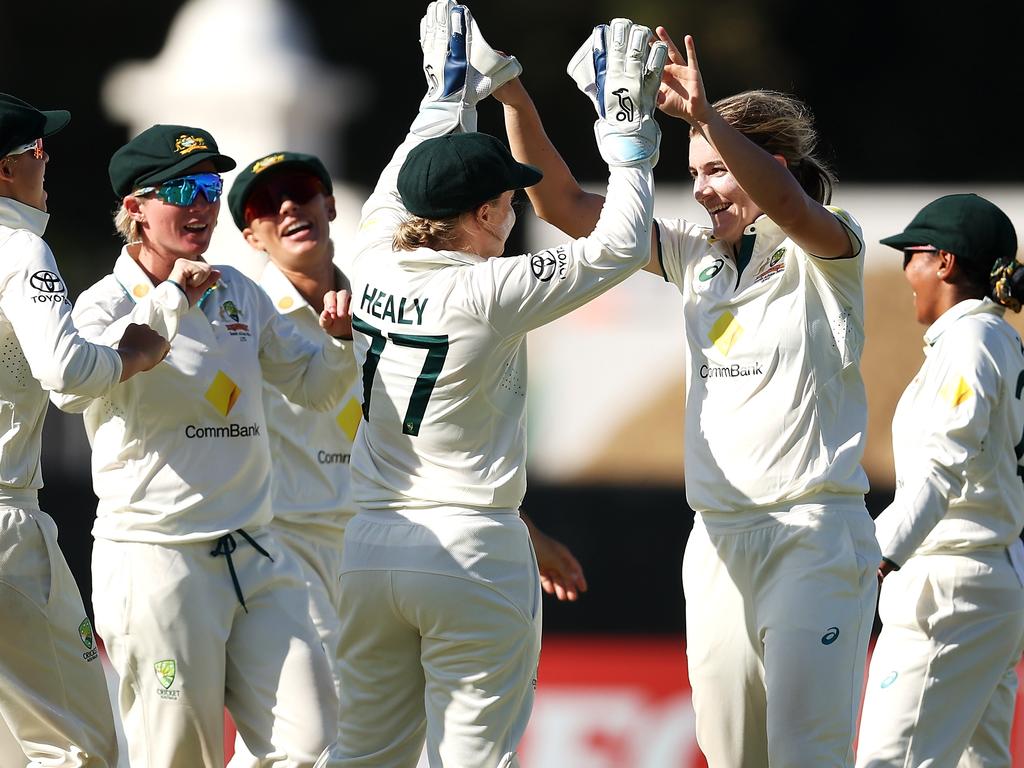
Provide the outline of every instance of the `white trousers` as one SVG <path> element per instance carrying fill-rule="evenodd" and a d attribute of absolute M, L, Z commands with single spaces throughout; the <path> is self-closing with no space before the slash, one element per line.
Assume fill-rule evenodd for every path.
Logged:
<path fill-rule="evenodd" d="M 830 506 L 800 505 L 780 514 L 747 515 L 745 526 L 732 524 L 728 518 L 706 521 L 698 515 L 686 547 L 683 570 L 686 611 L 688 669 L 695 711 L 697 741 L 712 768 L 838 768 L 852 765 L 854 736 L 877 591 L 875 571 L 880 558 L 872 521 L 862 503 L 846 501 Z"/>
<path fill-rule="evenodd" d="M 163 545 L 96 540 L 92 555 L 95 619 L 112 664 L 119 677 L 118 698 L 132 768 L 212 768 L 223 765 L 224 745 L 223 711 L 226 706 L 260 768 L 308 768 L 334 736 L 338 712 L 330 669 L 310 618 L 305 585 L 298 566 L 267 529 L 248 531 L 273 558 L 272 562 L 236 533 L 232 561 L 247 609 L 240 604 L 225 556 L 211 556 L 215 541 Z"/>
<path fill-rule="evenodd" d="M 332 670 L 336 694 L 340 685 L 336 664 L 340 634 L 340 619 L 338 613 L 343 532 L 325 531 L 276 519 L 270 526 L 280 544 L 289 551 L 300 568 L 308 591 L 308 609 Z M 259 765 L 258 760 L 248 749 L 240 733 L 236 735 L 234 753 L 227 768 L 253 768 Z"/>
<path fill-rule="evenodd" d="M 58 546 L 56 526 L 50 517 L 39 510 L 34 491 L 0 495 L 0 614 L 3 618 L 3 629 L 0 633 L 0 715 L 20 746 L 15 752 L 0 751 L 0 766 L 8 768 L 115 768 L 117 763 L 116 732 L 97 646 L 77 585 Z"/>
<path fill-rule="evenodd" d="M 338 743 L 317 762 L 318 768 L 410 768 L 417 764 L 425 739 L 428 762 L 433 768 L 488 768 L 517 766 L 516 748 L 525 730 L 533 703 L 541 635 L 540 581 L 528 531 L 515 512 L 492 515 L 475 514 L 457 515 L 434 526 L 394 516 L 359 514 L 347 525 L 340 607 L 342 630 L 339 663 L 341 679 L 341 706 Z"/>
<path fill-rule="evenodd" d="M 883 583 L 879 607 L 883 626 L 872 656 L 858 743 L 857 768 L 901 768 L 912 766 L 976 768 L 1010 768 L 1010 738 L 1017 685 L 1016 667 L 1024 648 L 1024 589 L 1004 549 L 957 555 L 928 555 L 911 557 L 900 570 L 889 574 Z"/>

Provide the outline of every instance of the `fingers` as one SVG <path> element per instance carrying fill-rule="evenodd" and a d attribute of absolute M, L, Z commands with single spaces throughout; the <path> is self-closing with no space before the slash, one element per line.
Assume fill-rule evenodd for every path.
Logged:
<path fill-rule="evenodd" d="M 686 35 L 684 39 L 687 60 L 690 67 L 696 70 L 699 70 L 699 66 L 696 52 L 694 38 L 690 35 Z"/>
<path fill-rule="evenodd" d="M 343 289 L 335 292 L 336 308 L 336 314 L 339 316 L 351 316 L 351 292 L 347 290 Z"/>
<path fill-rule="evenodd" d="M 336 291 L 329 291 L 325 293 L 323 303 L 323 313 L 332 318 L 336 318 L 338 314 L 338 296 Z"/>
<path fill-rule="evenodd" d="M 685 65 L 686 61 L 679 49 L 674 42 L 666 28 L 662 26 L 657 26 L 656 31 L 658 38 L 668 46 L 669 60 L 674 64 Z"/>

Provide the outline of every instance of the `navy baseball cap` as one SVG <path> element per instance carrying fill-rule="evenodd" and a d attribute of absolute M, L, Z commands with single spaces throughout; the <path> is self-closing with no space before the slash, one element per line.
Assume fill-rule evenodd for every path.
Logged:
<path fill-rule="evenodd" d="M 499 139 L 487 134 L 474 132 L 451 134 L 426 140 L 410 151 L 399 172 L 397 186 L 406 209 L 416 216 L 431 219 L 449 218 L 471 210 L 506 191 L 529 187 L 539 182 L 544 175 L 537 167 L 517 162 L 507 147 Z"/>
<path fill-rule="evenodd" d="M 294 152 L 281 151 L 268 154 L 250 163 L 239 172 L 233 183 L 228 195 L 228 207 L 234 221 L 240 230 L 247 226 L 244 213 L 246 203 L 250 194 L 262 181 L 287 172 L 304 172 L 317 178 L 323 185 L 325 195 L 333 195 L 333 185 L 331 176 L 319 158 L 313 155 Z"/>
<path fill-rule="evenodd" d="M 9 94 L 0 93 L 0 158 L 12 150 L 40 138 L 49 136 L 61 130 L 70 122 L 71 116 L 67 110 L 39 110 L 27 103 Z"/>

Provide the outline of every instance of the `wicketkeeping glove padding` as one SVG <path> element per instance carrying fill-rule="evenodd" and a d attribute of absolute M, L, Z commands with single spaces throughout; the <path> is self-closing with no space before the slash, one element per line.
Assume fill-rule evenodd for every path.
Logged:
<path fill-rule="evenodd" d="M 477 123 L 476 104 L 498 87 L 519 75 L 523 69 L 515 57 L 499 54 L 491 48 L 483 37 L 468 7 L 449 0 L 430 2 L 420 25 L 420 41 L 423 52 L 423 69 L 427 82 L 428 90 L 420 105 L 420 110 L 411 127 L 413 133 L 427 138 L 447 134 L 458 128 L 465 132 L 475 132 Z"/>
<path fill-rule="evenodd" d="M 652 167 L 657 161 L 661 135 L 660 128 L 653 117 L 662 71 L 668 57 L 668 46 L 659 40 L 649 47 L 651 29 L 625 19 L 615 19 L 608 25 L 598 25 L 570 61 L 567 70 L 578 86 L 594 103 L 599 117 L 594 126 L 600 153 L 607 163 L 614 166 L 633 165 L 650 160 Z"/>

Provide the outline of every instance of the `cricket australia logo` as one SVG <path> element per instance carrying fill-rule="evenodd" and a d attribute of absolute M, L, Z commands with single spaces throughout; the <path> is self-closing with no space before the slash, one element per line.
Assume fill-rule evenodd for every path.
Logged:
<path fill-rule="evenodd" d="M 618 110 L 615 114 L 616 120 L 620 122 L 631 122 L 635 119 L 636 110 L 634 102 L 629 94 L 628 88 L 623 87 L 611 92 L 618 98 Z"/>
<path fill-rule="evenodd" d="M 154 669 L 157 679 L 162 689 L 157 691 L 158 695 L 162 698 L 170 700 L 178 700 L 180 691 L 170 689 L 176 678 L 176 661 L 173 659 L 166 659 L 155 662 Z"/>
<path fill-rule="evenodd" d="M 182 155 L 186 155 L 192 152 L 200 150 L 209 150 L 204 138 L 186 134 L 182 134 L 175 140 L 175 151 Z"/>
<path fill-rule="evenodd" d="M 93 631 L 89 619 L 85 617 L 78 627 L 79 636 L 86 650 L 81 656 L 87 661 L 92 661 L 98 657 L 98 651 L 96 647 Z"/>

